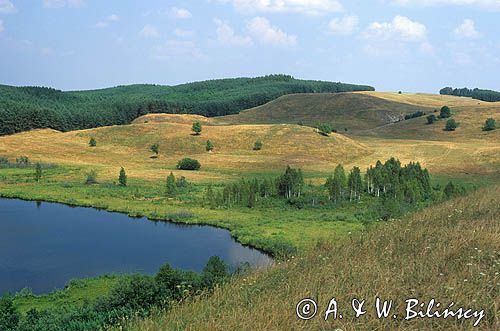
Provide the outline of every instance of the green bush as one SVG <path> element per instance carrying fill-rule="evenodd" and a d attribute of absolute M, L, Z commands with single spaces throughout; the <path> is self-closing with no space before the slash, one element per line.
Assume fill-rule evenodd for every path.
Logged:
<path fill-rule="evenodd" d="M 95 138 L 93 137 L 91 137 L 89 141 L 89 146 L 92 147 L 96 147 L 97 143 Z"/>
<path fill-rule="evenodd" d="M 456 131 L 454 130 L 458 127 L 458 123 L 453 119 L 449 119 L 446 123 L 445 127 L 445 131 Z"/>
<path fill-rule="evenodd" d="M 255 141 L 254 145 L 253 150 L 258 151 L 262 149 L 263 145 L 261 141 L 260 140 L 256 140 L 258 141 Z"/>
<path fill-rule="evenodd" d="M 496 123 L 495 119 L 491 118 L 489 118 L 485 121 L 485 125 L 483 127 L 483 131 L 491 131 L 496 129 Z"/>
<path fill-rule="evenodd" d="M 451 117 L 451 109 L 447 106 L 443 106 L 440 111 L 440 113 L 439 117 L 442 118 L 447 118 Z"/>
<path fill-rule="evenodd" d="M 98 184 L 97 178 L 97 174 L 96 170 L 90 170 L 86 175 L 86 177 L 85 184 L 88 185 Z"/>
<path fill-rule="evenodd" d="M 177 169 L 184 170 L 199 170 L 201 166 L 201 164 L 197 160 L 189 158 L 185 158 L 181 160 L 180 160 L 177 165 Z"/>
<path fill-rule="evenodd" d="M 320 124 L 317 127 L 318 131 L 321 135 L 328 136 L 331 132 L 332 134 L 333 129 L 331 125 L 327 124 Z"/>
<path fill-rule="evenodd" d="M 433 114 L 429 115 L 425 118 L 427 118 L 427 124 L 432 124 L 436 122 L 437 121 L 437 117 Z"/>

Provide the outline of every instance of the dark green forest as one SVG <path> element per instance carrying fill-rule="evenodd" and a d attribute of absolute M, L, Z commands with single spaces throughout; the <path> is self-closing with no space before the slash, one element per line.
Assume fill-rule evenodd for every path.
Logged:
<path fill-rule="evenodd" d="M 97 90 L 79 91 L 63 91 L 45 87 L 17 87 L 0 85 L 0 136 L 38 128 L 49 128 L 64 131 L 92 128 L 101 126 L 127 124 L 140 116 L 150 113 L 174 113 L 197 114 L 212 117 L 238 113 L 242 110 L 261 105 L 286 94 L 305 93 L 342 92 L 375 90 L 370 86 L 356 85 L 333 82 L 301 80 L 285 75 L 272 75 L 263 77 L 210 80 L 174 86 L 150 85 L 131 85 Z"/>
<path fill-rule="evenodd" d="M 440 95 L 451 95 L 465 97 L 470 97 L 478 100 L 490 102 L 495 102 L 500 101 L 500 92 L 491 90 L 480 89 L 476 88 L 472 89 L 466 88 L 456 88 L 446 87 L 440 90 Z"/>

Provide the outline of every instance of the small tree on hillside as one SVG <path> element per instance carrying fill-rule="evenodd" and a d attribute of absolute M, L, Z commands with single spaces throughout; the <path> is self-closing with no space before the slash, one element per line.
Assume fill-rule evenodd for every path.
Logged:
<path fill-rule="evenodd" d="M 262 149 L 263 145 L 261 141 L 259 140 L 257 140 L 254 144 L 253 150 L 258 151 Z"/>
<path fill-rule="evenodd" d="M 171 197 L 175 195 L 177 187 L 175 177 L 171 171 L 168 177 L 167 176 L 166 184 L 166 188 L 167 196 Z"/>
<path fill-rule="evenodd" d="M 35 169 L 35 181 L 38 182 L 39 182 L 42 176 L 42 167 L 40 163 L 37 163 Z"/>
<path fill-rule="evenodd" d="M 201 166 L 201 164 L 197 160 L 189 158 L 185 158 L 181 160 L 180 160 L 177 165 L 177 169 L 184 170 L 199 170 Z"/>
<path fill-rule="evenodd" d="M 119 179 L 118 179 L 120 187 L 121 186 L 127 186 L 127 176 L 124 168 L 122 167 L 121 167 L 119 175 Z"/>
<path fill-rule="evenodd" d="M 97 143 L 95 138 L 93 137 L 91 137 L 89 141 L 89 146 L 92 147 L 96 147 Z"/>
<path fill-rule="evenodd" d="M 439 117 L 442 118 L 447 118 L 451 117 L 451 109 L 447 106 L 443 106 L 440 111 L 440 113 Z"/>
<path fill-rule="evenodd" d="M 151 145 L 150 150 L 156 155 L 154 156 L 158 156 L 159 152 L 159 144 L 157 143 L 153 143 L 155 144 Z"/>
<path fill-rule="evenodd" d="M 495 119 L 491 118 L 489 118 L 485 121 L 485 125 L 483 127 L 483 131 L 491 131 L 496 129 L 496 123 Z"/>
<path fill-rule="evenodd" d="M 456 131 L 454 130 L 458 127 L 458 123 L 453 119 L 449 119 L 446 123 L 445 127 L 445 131 Z"/>
<path fill-rule="evenodd" d="M 206 151 L 209 152 L 213 151 L 214 147 L 213 143 L 209 140 L 207 140 L 206 145 Z"/>
<path fill-rule="evenodd" d="M 429 115 L 425 118 L 427 118 L 427 124 L 432 124 L 436 122 L 437 121 L 437 117 L 433 114 Z"/>
<path fill-rule="evenodd" d="M 328 136 L 331 132 L 332 134 L 333 129 L 330 124 L 322 123 L 324 124 L 319 124 L 317 127 L 318 131 L 321 135 Z"/>
<path fill-rule="evenodd" d="M 192 126 L 192 131 L 193 131 L 195 135 L 200 135 L 202 130 L 202 124 L 201 126 L 200 122 L 194 122 Z"/>

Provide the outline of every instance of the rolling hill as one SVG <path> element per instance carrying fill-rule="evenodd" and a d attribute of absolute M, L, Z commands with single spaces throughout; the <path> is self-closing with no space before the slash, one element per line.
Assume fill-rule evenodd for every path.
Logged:
<path fill-rule="evenodd" d="M 433 111 L 432 107 L 421 105 L 416 105 L 379 98 L 375 95 L 369 95 L 353 93 L 342 93 L 336 94 L 325 93 L 321 94 L 297 94 L 284 96 L 259 107 L 243 111 L 238 114 L 217 118 L 218 123 L 248 123 L 257 124 L 284 123 L 295 124 L 299 123 L 313 127 L 319 123 L 329 123 L 338 131 L 356 131 L 369 129 L 399 121 L 404 118 L 404 115 L 420 111 Z"/>
<path fill-rule="evenodd" d="M 150 113 L 176 113 L 199 114 L 207 116 L 218 116 L 237 113 L 242 110 L 264 104 L 280 96 L 292 93 L 311 93 L 374 90 L 373 87 L 332 82 L 299 80 L 286 75 L 272 75 L 264 77 L 225 79 L 191 83 L 176 86 L 142 85 L 121 86 L 98 90 L 65 92 L 51 88 L 37 87 L 17 87 L 0 85 L 0 135 L 10 134 L 37 128 L 50 128 L 62 131 L 76 130 L 110 125 L 127 124 L 142 115 Z"/>

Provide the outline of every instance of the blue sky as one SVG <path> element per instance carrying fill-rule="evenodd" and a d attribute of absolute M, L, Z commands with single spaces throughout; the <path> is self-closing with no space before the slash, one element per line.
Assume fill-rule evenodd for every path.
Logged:
<path fill-rule="evenodd" d="M 147 0 L 139 1 L 117 0 L 0 0 L 0 83 L 15 85 L 44 85 L 66 90 L 96 88 L 135 83 L 175 84 L 206 79 L 285 73 L 300 78 L 370 84 L 382 91 L 436 92 L 445 86 L 490 88 L 500 90 L 500 0 L 196 0 Z"/>

